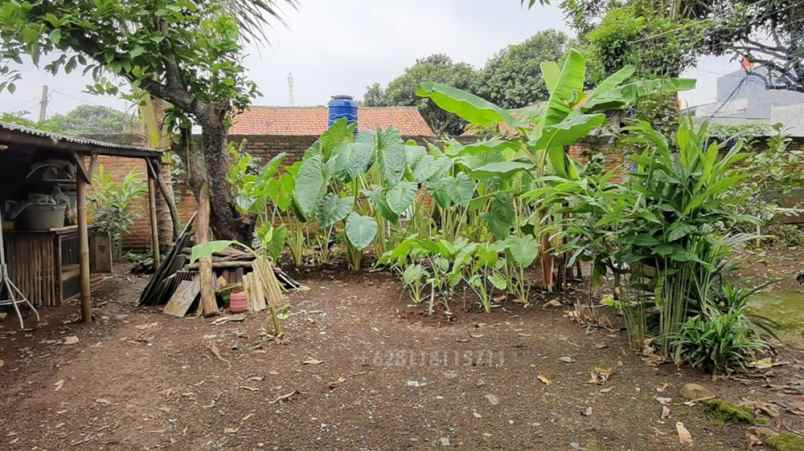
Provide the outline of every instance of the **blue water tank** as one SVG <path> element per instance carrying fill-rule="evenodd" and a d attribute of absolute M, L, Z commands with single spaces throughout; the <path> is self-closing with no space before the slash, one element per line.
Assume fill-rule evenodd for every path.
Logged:
<path fill-rule="evenodd" d="M 350 124 L 356 124 L 358 120 L 358 105 L 352 96 L 344 95 L 332 96 L 328 104 L 328 127 L 332 126 L 334 122 L 341 118 L 346 118 Z"/>

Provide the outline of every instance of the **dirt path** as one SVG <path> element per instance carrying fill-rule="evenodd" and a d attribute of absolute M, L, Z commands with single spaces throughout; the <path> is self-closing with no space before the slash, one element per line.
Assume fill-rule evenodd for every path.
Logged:
<path fill-rule="evenodd" d="M 117 277 L 99 290 L 98 322 L 91 326 L 61 323 L 77 313 L 76 305 L 44 311 L 48 325 L 31 332 L 14 332 L 11 321 L 2 322 L 0 343 L 3 433 L 0 437 L 0 449 L 429 449 L 433 447 L 461 447 L 466 449 L 633 450 L 679 449 L 675 422 L 682 421 L 693 435 L 695 449 L 722 450 L 746 448 L 743 426 L 718 426 L 702 412 L 701 406 L 684 406 L 678 390 L 686 382 L 702 383 L 732 402 L 744 398 L 771 401 L 793 397 L 763 385 L 804 384 L 800 354 L 784 354 L 790 364 L 772 370 L 768 379 L 714 381 L 697 372 L 665 365 L 655 369 L 624 349 L 624 334 L 601 329 L 587 330 L 567 318 L 563 309 L 508 306 L 491 314 L 461 314 L 451 323 L 421 317 L 416 309 L 407 307 L 393 278 L 381 273 L 356 276 L 319 274 L 304 281 L 311 291 L 292 295 L 293 313 L 286 326 L 289 339 L 277 344 L 260 335 L 261 317 L 251 316 L 245 322 L 214 326 L 209 319 L 174 319 L 151 309 L 136 309 L 133 304 L 146 279 Z M 784 413 L 772 423 L 778 429 L 804 430 L 803 418 Z M 603 386 L 588 383 L 594 367 L 616 370 Z M 656 397 L 671 398 L 671 418 L 661 419 L 662 408 Z M 225 361 L 217 359 L 208 348 L 213 343 Z M 77 344 L 62 344 L 67 336 L 78 336 Z"/>

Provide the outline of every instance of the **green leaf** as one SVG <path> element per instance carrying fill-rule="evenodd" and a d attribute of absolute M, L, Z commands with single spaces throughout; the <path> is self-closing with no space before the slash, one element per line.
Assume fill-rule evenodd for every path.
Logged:
<path fill-rule="evenodd" d="M 263 245 L 267 254 L 275 260 L 281 257 L 285 244 L 288 231 L 285 224 L 273 229 L 272 238 L 268 243 Z"/>
<path fill-rule="evenodd" d="M 328 228 L 347 217 L 352 211 L 355 201 L 353 197 L 347 197 L 341 198 L 334 194 L 330 193 L 325 196 L 318 211 L 318 217 L 321 227 Z"/>
<path fill-rule="evenodd" d="M 495 288 L 499 290 L 505 290 L 507 287 L 507 280 L 501 275 L 496 273 L 488 276 L 488 279 Z"/>
<path fill-rule="evenodd" d="M 510 235 L 515 219 L 515 212 L 513 206 L 513 199 L 510 193 L 497 194 L 492 201 L 489 212 L 483 215 L 483 218 L 486 222 L 490 230 L 496 239 L 500 240 L 504 240 Z"/>
<path fill-rule="evenodd" d="M 540 247 L 539 241 L 531 235 L 526 235 L 522 236 L 510 236 L 507 240 L 507 248 L 515 263 L 522 268 L 527 268 L 532 264 L 539 255 Z"/>
<path fill-rule="evenodd" d="M 585 114 L 574 111 L 566 116 L 561 122 L 545 127 L 538 141 L 533 145 L 537 148 L 541 149 L 550 146 L 565 146 L 574 144 L 586 136 L 593 130 L 605 124 L 606 120 L 605 115 L 601 113 L 595 114 Z"/>
<path fill-rule="evenodd" d="M 410 207 L 414 200 L 418 191 L 418 185 L 413 182 L 409 182 L 401 181 L 387 191 L 385 197 L 388 206 L 397 216 L 401 215 Z"/>
<path fill-rule="evenodd" d="M 382 174 L 385 180 L 388 185 L 393 185 L 400 181 L 404 175 L 407 163 L 407 161 L 405 145 L 400 142 L 391 144 L 382 148 L 378 148 L 378 153 L 377 158 L 379 162 Z"/>
<path fill-rule="evenodd" d="M 350 181 L 365 174 L 371 162 L 373 147 L 371 143 L 358 142 L 341 144 L 334 150 L 333 160 L 334 158 L 334 173 L 346 181 Z"/>
<path fill-rule="evenodd" d="M 348 217 L 346 221 L 346 235 L 350 243 L 359 250 L 361 250 L 369 246 L 376 236 L 378 228 L 376 221 L 372 218 L 367 216 L 363 216 L 353 211 Z"/>
<path fill-rule="evenodd" d="M 319 153 L 313 156 L 304 160 L 295 179 L 294 196 L 294 200 L 303 220 L 311 220 L 315 215 L 326 191 L 327 185 L 327 181 L 325 176 L 322 157 Z"/>
<path fill-rule="evenodd" d="M 493 162 L 480 167 L 472 171 L 473 176 L 487 177 L 490 176 L 507 176 L 515 172 L 524 170 L 526 171 L 533 168 L 533 164 L 515 161 L 503 161 L 499 162 Z"/>
<path fill-rule="evenodd" d="M 541 62 L 541 70 L 543 79 L 548 90 L 548 92 L 552 93 L 558 83 L 560 76 L 561 69 L 559 65 L 555 62 L 551 61 Z"/>
<path fill-rule="evenodd" d="M 428 275 L 427 271 L 422 265 L 418 264 L 408 265 L 403 273 L 403 281 L 405 285 L 411 285 L 415 283 L 420 282 Z"/>
<path fill-rule="evenodd" d="M 623 96 L 619 88 L 621 84 L 633 76 L 635 69 L 633 66 L 625 66 L 598 84 L 595 88 L 588 96 L 584 104 L 584 110 L 593 110 L 597 107 L 601 107 L 605 106 L 610 108 L 624 104 L 626 100 Z"/>
<path fill-rule="evenodd" d="M 194 245 L 191 252 L 190 264 L 194 263 L 201 258 L 210 257 L 215 253 L 220 252 L 238 243 L 237 241 L 225 240 L 221 240 L 217 241 L 210 241 L 205 244 Z"/>
<path fill-rule="evenodd" d="M 345 118 L 339 119 L 319 137 L 319 139 L 314 146 L 317 146 L 320 151 L 324 156 L 325 160 L 327 160 L 338 145 L 351 142 L 354 140 L 355 125 L 349 123 Z"/>
<path fill-rule="evenodd" d="M 457 205 L 464 206 L 468 205 L 474 196 L 475 184 L 465 173 L 460 173 L 454 178 L 454 182 L 447 185 L 447 192 L 451 202 Z"/>
<path fill-rule="evenodd" d="M 416 90 L 416 96 L 430 98 L 437 106 L 446 111 L 452 113 L 473 124 L 483 126 L 493 126 L 501 124 L 516 126 L 514 119 L 508 112 L 486 100 L 467 92 L 441 83 L 424 82 Z"/>
<path fill-rule="evenodd" d="M 570 49 L 561 71 L 549 98 L 542 122 L 542 128 L 560 123 L 569 113 L 572 105 L 576 102 L 580 100 L 583 90 L 585 75 L 585 59 L 576 49 Z"/>
<path fill-rule="evenodd" d="M 695 231 L 696 229 L 695 227 L 689 224 L 680 223 L 676 223 L 670 226 L 668 236 L 668 241 L 672 242 L 677 240 Z"/>
<path fill-rule="evenodd" d="M 690 90 L 695 88 L 696 84 L 696 79 L 657 79 L 653 80 L 641 80 L 626 84 L 622 88 L 622 92 L 625 97 L 631 104 L 641 97 L 649 95 L 665 95 L 672 94 L 677 92 Z"/>

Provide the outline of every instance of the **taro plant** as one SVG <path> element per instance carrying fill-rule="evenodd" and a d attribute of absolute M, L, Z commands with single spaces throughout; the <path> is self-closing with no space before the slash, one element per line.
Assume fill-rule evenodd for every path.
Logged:
<path fill-rule="evenodd" d="M 428 280 L 431 276 L 430 272 L 421 264 L 416 263 L 407 265 L 402 273 L 402 279 L 405 286 L 409 291 L 411 299 L 415 304 L 420 304 L 424 299 L 423 294 L 428 284 Z"/>
<path fill-rule="evenodd" d="M 518 301 L 525 305 L 529 305 L 529 294 L 532 283 L 530 278 L 526 274 L 526 269 L 532 265 L 538 256 L 539 252 L 539 242 L 531 235 L 526 235 L 511 235 L 505 242 L 505 247 L 507 258 L 505 258 L 505 273 L 507 277 L 507 281 L 506 285 L 510 293 L 515 296 Z"/>

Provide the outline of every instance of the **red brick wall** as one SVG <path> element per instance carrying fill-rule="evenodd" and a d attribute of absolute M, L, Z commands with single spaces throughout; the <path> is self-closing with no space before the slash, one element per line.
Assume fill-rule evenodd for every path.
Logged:
<path fill-rule="evenodd" d="M 123 237 L 123 247 L 141 249 L 150 248 L 150 225 L 148 213 L 148 198 L 146 194 L 135 200 L 132 206 L 132 211 L 139 216 L 127 233 Z M 121 182 L 129 172 L 134 171 L 142 181 L 147 182 L 146 164 L 143 159 L 115 157 L 107 156 L 99 156 L 97 164 L 103 166 L 105 172 L 111 174 L 112 178 L 117 182 Z"/>

